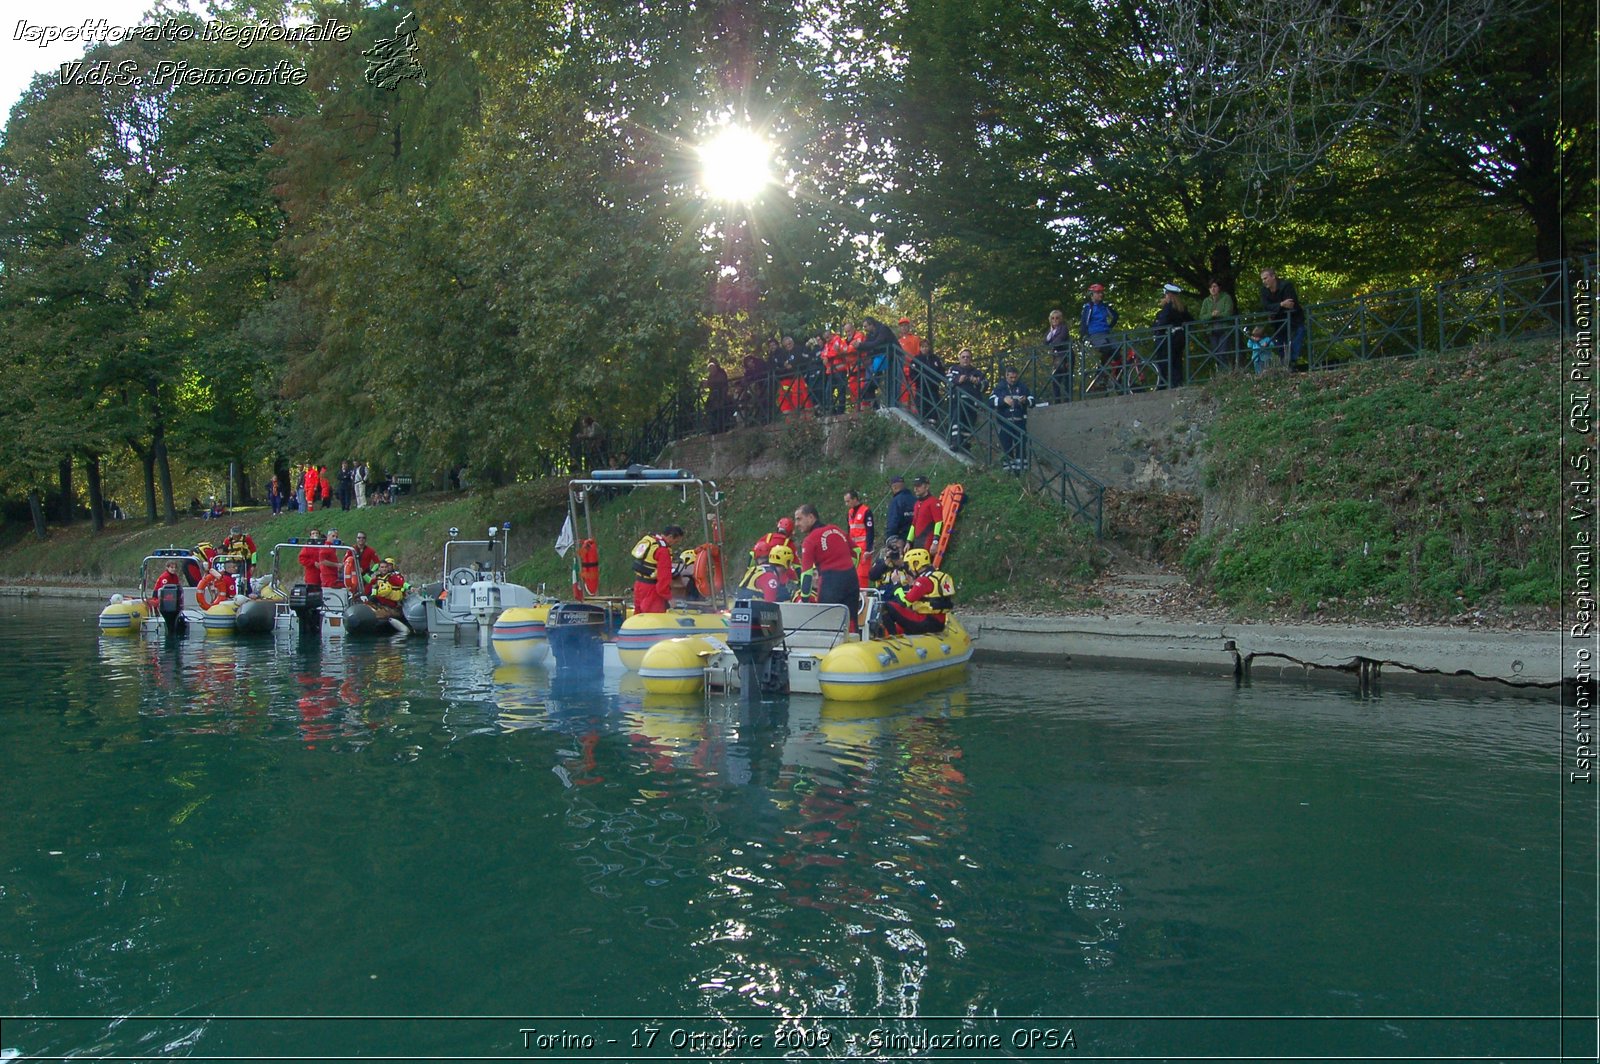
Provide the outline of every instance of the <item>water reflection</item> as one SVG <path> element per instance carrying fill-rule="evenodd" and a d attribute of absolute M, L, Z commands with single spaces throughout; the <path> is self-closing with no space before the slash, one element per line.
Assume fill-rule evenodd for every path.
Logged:
<path fill-rule="evenodd" d="M 536 998 L 541 1013 L 882 1014 L 1549 1011 L 1556 850 L 1548 834 L 1539 727 L 1521 704 L 1385 696 L 1365 703 L 1328 692 L 976 666 L 969 683 L 886 706 L 837 705 L 804 696 L 758 708 L 647 696 L 629 676 L 555 677 L 539 669 L 498 668 L 481 648 L 420 640 L 334 644 L 122 641 L 13 623 L 6 634 L 29 670 L 0 675 L 12 825 L 0 844 L 0 991 L 22 1011 L 61 1013 L 516 1013 Z M 22 1047 L 32 1052 L 147 1051 L 172 1042 L 199 1056 L 259 1051 L 248 1033 L 188 1021 L 163 1025 L 157 1039 L 116 1030 L 57 1030 Z M 318 1057 L 332 1050 L 289 1034 L 284 1045 Z M 441 1032 L 424 1052 L 463 1051 Z M 352 1028 L 351 1052 L 377 1052 Z M 1132 1037 L 1111 1049 L 1152 1050 Z"/>

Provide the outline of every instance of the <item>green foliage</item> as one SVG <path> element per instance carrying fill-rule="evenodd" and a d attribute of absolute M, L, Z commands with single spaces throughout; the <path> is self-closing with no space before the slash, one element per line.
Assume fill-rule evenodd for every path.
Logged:
<path fill-rule="evenodd" d="M 822 422 L 808 411 L 789 419 L 785 424 L 784 431 L 778 436 L 776 448 L 779 454 L 789 462 L 799 465 L 815 462 L 822 453 L 827 436 L 827 431 Z"/>
<path fill-rule="evenodd" d="M 1250 500 L 1227 515 L 1232 526 L 1196 540 L 1185 557 L 1187 567 L 1210 582 L 1223 600 L 1246 611 L 1264 609 L 1371 611 L 1390 604 L 1409 604 L 1439 613 L 1486 605 L 1554 605 L 1557 600 L 1559 484 L 1555 475 L 1560 421 L 1545 383 L 1558 375 L 1556 345 L 1495 346 L 1412 361 L 1361 364 L 1340 372 L 1295 378 L 1220 380 L 1213 388 L 1222 406 L 1211 428 L 1207 488 L 1221 498 Z"/>

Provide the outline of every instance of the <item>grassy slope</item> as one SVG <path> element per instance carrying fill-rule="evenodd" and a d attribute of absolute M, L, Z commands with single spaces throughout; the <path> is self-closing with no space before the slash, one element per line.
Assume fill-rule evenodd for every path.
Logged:
<path fill-rule="evenodd" d="M 464 538 L 481 538 L 489 522 L 512 522 L 512 579 L 533 586 L 543 583 L 555 594 L 571 586 L 570 558 L 563 560 L 551 549 L 565 513 L 565 482 L 542 481 L 454 496 L 422 496 L 399 505 L 353 512 L 271 515 L 246 511 L 224 522 L 188 520 L 170 528 L 129 521 L 114 523 L 103 536 L 91 536 L 86 522 L 69 529 L 52 528 L 50 538 L 42 543 L 28 536 L 0 554 L 0 577 L 17 581 L 75 581 L 121 586 L 135 578 L 139 561 L 153 548 L 220 538 L 234 519 L 251 531 L 263 555 L 273 544 L 334 523 L 348 543 L 359 528 L 382 553 L 396 555 L 412 580 L 436 579 L 446 529 L 459 526 Z M 1013 478 L 931 468 L 930 477 L 961 476 L 969 494 L 946 563 L 968 604 L 1072 607 L 1071 585 L 1093 576 L 1101 555 L 1091 536 L 1033 497 L 1023 495 Z M 729 578 L 742 575 L 749 545 L 801 502 L 814 501 L 827 519 L 843 524 L 842 490 L 859 485 L 880 514 L 882 474 L 865 470 L 835 469 L 776 478 L 720 481 Z M 699 542 L 698 504 L 667 488 L 628 492 L 594 507 L 595 533 L 600 545 L 602 589 L 610 593 L 632 592 L 625 553 L 643 532 L 676 521 Z"/>
<path fill-rule="evenodd" d="M 1492 347 L 1411 361 L 1365 364 L 1337 372 L 1278 379 L 1231 378 L 1213 388 L 1221 408 L 1210 430 L 1206 490 L 1209 501 L 1220 501 L 1221 522 L 1187 551 L 1186 565 L 1227 603 L 1246 615 L 1266 610 L 1373 615 L 1400 607 L 1441 615 L 1477 608 L 1549 607 L 1557 601 L 1558 534 L 1559 348 L 1550 342 Z"/>

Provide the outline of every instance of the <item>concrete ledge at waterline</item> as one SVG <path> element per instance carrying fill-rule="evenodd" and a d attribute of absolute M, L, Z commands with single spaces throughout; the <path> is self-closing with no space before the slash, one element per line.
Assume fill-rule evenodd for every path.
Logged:
<path fill-rule="evenodd" d="M 105 600 L 119 589 L 72 586 L 0 585 L 0 598 L 33 598 L 95 600 Z M 122 593 L 127 594 L 127 589 L 120 589 Z"/>
<path fill-rule="evenodd" d="M 1343 676 L 1365 682 L 1437 684 L 1440 680 L 1488 681 L 1554 697 L 1562 681 L 1561 639 L 1557 633 L 1477 632 L 1446 628 L 1395 628 L 1358 626 L 1178 623 L 1142 616 L 1100 616 L 1026 617 L 998 615 L 962 615 L 975 641 L 976 658 L 1009 656 L 1051 660 L 1063 664 L 1100 664 L 1232 676 L 1244 670 L 1252 679 L 1271 677 Z"/>

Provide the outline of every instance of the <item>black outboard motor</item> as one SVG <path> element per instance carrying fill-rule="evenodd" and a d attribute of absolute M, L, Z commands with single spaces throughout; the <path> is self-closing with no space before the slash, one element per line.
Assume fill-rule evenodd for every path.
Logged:
<path fill-rule="evenodd" d="M 602 673 L 604 657 L 603 647 L 611 620 L 610 611 L 599 605 L 588 603 L 563 603 L 551 608 L 546 620 L 546 634 L 557 668 L 565 673 L 581 670 L 598 681 Z"/>
<path fill-rule="evenodd" d="M 298 583 L 290 587 L 289 598 L 290 609 L 297 617 L 301 634 L 320 637 L 321 613 L 323 602 L 321 587 Z"/>
<path fill-rule="evenodd" d="M 734 603 L 731 611 L 726 642 L 739 664 L 741 689 L 748 700 L 763 694 L 786 693 L 788 689 L 786 655 L 778 651 L 784 637 L 780 605 L 762 600 L 740 599 Z"/>
<path fill-rule="evenodd" d="M 183 588 L 176 584 L 167 584 L 156 591 L 156 608 L 165 623 L 168 634 L 181 635 L 186 633 L 189 624 L 183 613 Z"/>

